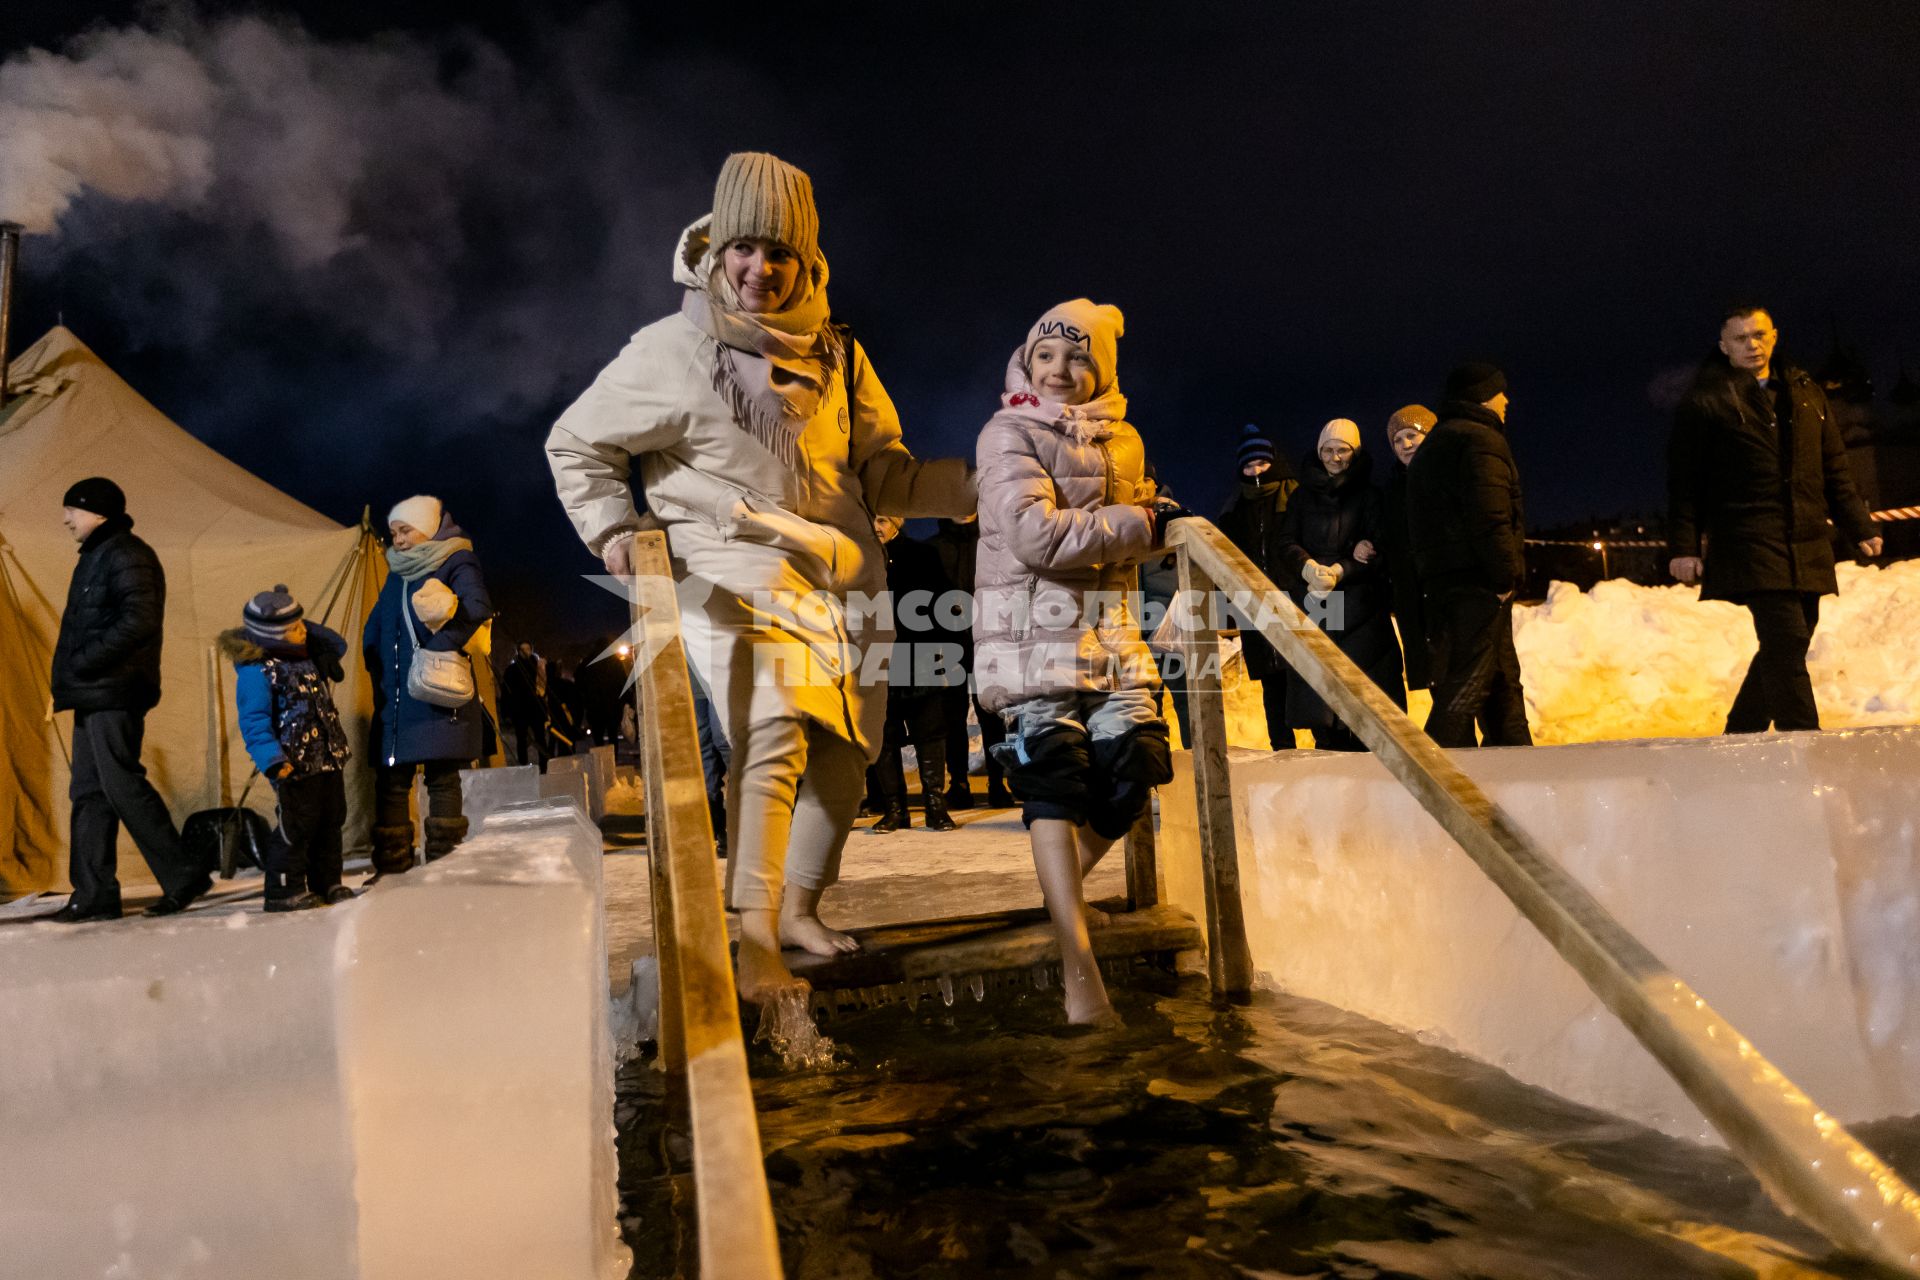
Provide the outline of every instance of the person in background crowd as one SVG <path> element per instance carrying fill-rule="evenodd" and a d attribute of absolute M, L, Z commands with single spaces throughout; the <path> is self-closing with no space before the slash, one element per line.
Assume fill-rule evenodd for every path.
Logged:
<path fill-rule="evenodd" d="M 522 765 L 539 765 L 544 772 L 545 759 L 550 755 L 548 736 L 550 720 L 548 705 L 548 665 L 546 659 L 537 654 L 531 642 L 521 641 L 503 676 L 501 691 L 502 712 L 515 737 L 517 762 Z"/>
<path fill-rule="evenodd" d="M 695 700 L 696 731 L 701 754 L 703 777 L 718 858 L 727 857 L 727 822 L 725 804 L 726 784 L 730 753 L 726 741 L 720 734 L 710 699 L 696 687 Z"/>
<path fill-rule="evenodd" d="M 574 674 L 578 664 L 556 659 L 549 662 L 545 706 L 551 751 L 555 755 L 575 755 L 580 732 L 578 721 L 578 692 Z"/>
<path fill-rule="evenodd" d="M 875 519 L 875 534 L 885 548 L 889 589 L 893 603 L 895 631 L 887 689 L 888 709 L 882 749 L 872 769 L 881 815 L 868 832 L 885 833 L 911 826 L 901 750 L 910 741 L 915 751 L 928 830 L 953 831 L 956 826 L 946 809 L 946 713 L 953 689 L 966 690 L 961 650 L 935 622 L 933 605 L 946 587 L 938 554 L 930 545 L 902 534 L 900 520 L 882 516 Z"/>
<path fill-rule="evenodd" d="M 408 685 L 415 650 L 461 654 L 493 613 L 479 561 L 466 534 L 445 511 L 438 497 L 416 494 L 390 510 L 389 575 L 363 631 L 363 657 L 372 687 L 371 750 L 375 772 L 375 811 L 372 838 L 373 879 L 404 873 L 416 863 L 410 796 L 416 774 L 424 773 L 428 799 L 424 854 L 431 862 L 451 852 L 467 834 L 459 775 L 484 749 L 483 709 L 477 696 L 454 708 L 416 699 Z"/>
<path fill-rule="evenodd" d="M 642 329 L 554 425 L 546 445 L 557 488 L 582 540 L 615 577 L 631 573 L 636 488 L 667 533 L 678 581 L 699 588 L 681 610 L 687 658 L 708 689 L 729 750 L 727 900 L 740 914 L 737 984 L 744 999 L 765 1006 L 801 990 L 781 954 L 784 945 L 829 955 L 858 949 L 855 939 L 824 924 L 820 896 L 836 881 L 867 763 L 881 748 L 886 690 L 866 682 L 866 654 L 892 642 L 884 622 L 850 606 L 885 589 L 885 563 L 871 517 L 961 516 L 974 510 L 974 482 L 964 459 L 920 460 L 904 445 L 897 413 L 862 346 L 832 320 L 812 182 L 802 170 L 766 153 L 735 153 L 721 167 L 710 212 L 687 227 L 674 254 L 673 279 L 683 289 L 676 312 Z"/>
<path fill-rule="evenodd" d="M 1285 591 L 1298 572 L 1281 553 L 1280 525 L 1300 484 L 1291 467 L 1277 455 L 1272 441 L 1254 423 L 1243 427 L 1236 459 L 1237 489 L 1216 523 L 1221 530 L 1276 585 Z M 1272 646 L 1250 626 L 1240 628 L 1243 657 L 1248 677 L 1260 681 L 1271 749 L 1292 749 L 1295 740 L 1287 716 L 1289 670 Z M 1183 740 L 1187 728 L 1182 716 Z"/>
<path fill-rule="evenodd" d="M 70 879 L 74 888 L 67 903 L 49 918 L 64 923 L 114 919 L 123 913 L 117 873 L 117 839 L 123 822 L 164 893 L 144 914 L 158 917 L 181 912 L 211 888 L 211 877 L 187 855 L 164 800 L 149 780 L 140 760 L 146 715 L 159 701 L 166 586 L 163 568 L 151 547 L 134 534 L 123 491 L 110 478 L 90 477 L 70 486 L 63 498 L 63 524 L 79 544 L 79 560 L 72 576 L 52 660 L 50 719 L 55 711 L 74 711 L 71 775 Z"/>
<path fill-rule="evenodd" d="M 1381 492 L 1382 518 L 1379 545 L 1391 587 L 1391 601 L 1404 658 L 1406 688 L 1426 689 L 1432 681 L 1423 592 L 1424 588 L 1413 553 L 1407 499 L 1407 472 L 1414 455 L 1438 420 L 1426 407 L 1411 403 L 1395 411 L 1388 420 L 1386 430 L 1394 461 Z"/>
<path fill-rule="evenodd" d="M 969 778 L 971 748 L 967 714 L 971 705 L 980 729 L 988 785 L 984 804 L 988 808 L 1012 808 L 1016 802 L 1005 784 L 1003 768 L 991 749 L 1004 740 L 1005 728 L 999 717 L 981 708 L 973 682 L 972 599 L 979 534 L 976 516 L 940 520 L 932 543 L 939 557 L 943 576 L 943 591 L 966 603 L 964 614 L 951 614 L 944 608 L 935 609 L 935 621 L 942 631 L 942 639 L 960 646 L 967 684 L 948 687 L 946 711 L 948 769 L 952 779 L 947 795 L 949 809 L 967 810 L 975 806 Z"/>
<path fill-rule="evenodd" d="M 977 567 L 975 623 L 976 673 L 984 704 L 1007 719 L 1008 738 L 1000 747 L 1030 835 L 1037 874 L 1058 941 L 1067 1018 L 1081 1024 L 1116 1021 L 1091 947 L 1082 878 L 1147 809 L 1152 788 L 1172 778 L 1166 723 L 1158 715 L 1158 672 L 1130 609 L 1138 563 L 1163 546 L 1166 525 L 1190 513 L 1157 501 L 1145 478 L 1143 446 L 1118 385 L 1116 363 L 1123 318 L 1118 308 L 1076 299 L 1052 308 L 1036 322 L 1009 361 L 1001 407 L 982 429 L 977 445 L 981 535 Z"/>
<path fill-rule="evenodd" d="M 1482 745 L 1531 745 L 1521 673 L 1512 633 L 1512 601 L 1525 580 L 1523 499 L 1518 472 L 1506 435 L 1508 395 L 1505 373 L 1490 364 L 1474 363 L 1458 366 L 1446 379 L 1438 423 L 1418 449 L 1408 469 L 1407 500 L 1414 559 L 1425 587 L 1432 670 L 1433 705 L 1425 731 L 1442 747 L 1473 747 L 1475 722 L 1482 726 Z"/>
<path fill-rule="evenodd" d="M 221 633 L 218 645 L 235 667 L 235 696 L 243 742 L 259 773 L 271 782 L 277 797 L 278 825 L 264 856 L 264 911 L 285 912 L 334 905 L 356 896 L 343 882 L 342 828 L 347 818 L 343 766 L 352 754 L 328 685 L 344 680 L 345 639 L 322 625 L 305 619 L 303 610 L 283 583 L 253 596 L 242 609 L 243 626 Z"/>
<path fill-rule="evenodd" d="M 1323 427 L 1314 453 L 1304 460 L 1301 484 L 1282 518 L 1277 538 L 1281 560 L 1292 570 L 1280 582 L 1339 648 L 1404 710 L 1401 649 L 1393 630 L 1390 613 L 1391 592 L 1379 546 L 1383 518 L 1379 492 L 1370 483 L 1371 461 L 1355 422 L 1338 418 Z M 1286 713 L 1288 725 L 1311 730 L 1316 749 L 1361 751 L 1365 745 L 1297 674 L 1288 673 Z"/>
<path fill-rule="evenodd" d="M 1834 557 L 1827 525 L 1829 516 L 1863 557 L 1879 556 L 1884 544 L 1855 489 L 1838 423 L 1825 394 L 1804 371 L 1774 358 L 1779 333 L 1765 308 L 1743 305 L 1724 315 L 1717 354 L 1709 357 L 1676 411 L 1669 447 L 1669 513 L 1670 571 L 1679 582 L 1701 584 L 1701 598 L 1734 601 L 1751 612 L 1759 646 L 1729 711 L 1726 733 L 1819 729 L 1819 715 L 1805 662 L 1823 595 L 1837 593 Z"/>

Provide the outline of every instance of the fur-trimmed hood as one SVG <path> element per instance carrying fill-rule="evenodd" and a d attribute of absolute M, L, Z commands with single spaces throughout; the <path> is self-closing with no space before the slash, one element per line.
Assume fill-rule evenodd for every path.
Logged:
<path fill-rule="evenodd" d="M 234 628 L 221 632 L 216 641 L 219 652 L 237 668 L 263 662 L 270 657 L 279 656 L 290 658 L 305 657 L 312 660 L 325 678 L 336 683 L 344 679 L 344 668 L 341 661 L 347 649 L 343 638 L 325 626 L 310 620 L 306 622 L 307 642 L 303 654 L 284 653 L 277 655 L 258 644 L 243 628 Z"/>
<path fill-rule="evenodd" d="M 217 647 L 220 653 L 236 667 L 262 662 L 270 655 L 248 636 L 244 628 L 234 628 L 221 632 L 217 639 Z"/>

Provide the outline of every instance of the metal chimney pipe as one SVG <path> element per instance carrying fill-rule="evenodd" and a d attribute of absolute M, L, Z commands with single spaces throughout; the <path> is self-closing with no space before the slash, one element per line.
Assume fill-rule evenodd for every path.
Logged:
<path fill-rule="evenodd" d="M 11 354 L 11 329 L 13 292 L 22 226 L 12 222 L 0 222 L 0 410 L 4 410 L 9 391 L 9 374 Z"/>

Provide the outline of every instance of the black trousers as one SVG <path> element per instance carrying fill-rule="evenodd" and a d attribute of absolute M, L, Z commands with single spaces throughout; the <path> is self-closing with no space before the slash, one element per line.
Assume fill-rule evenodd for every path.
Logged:
<path fill-rule="evenodd" d="M 457 760 L 429 760 L 420 764 L 404 763 L 376 769 L 374 826 L 412 827 L 409 796 L 417 770 L 424 770 L 428 801 L 428 816 L 435 818 L 458 818 L 462 816 L 462 794 L 459 773 L 470 762 Z M 381 866 L 382 847 L 376 838 L 374 850 L 375 871 L 386 873 L 402 871 L 413 866 L 413 853 L 410 839 L 402 861 L 392 866 Z"/>
<path fill-rule="evenodd" d="M 117 877 L 117 839 L 123 823 L 165 894 L 183 893 L 199 875 L 184 849 L 165 802 L 148 779 L 140 758 L 144 735 L 145 712 L 115 709 L 76 712 L 69 796 L 71 802 L 70 867 L 74 903 L 89 908 L 118 904 L 122 893 Z"/>
<path fill-rule="evenodd" d="M 518 762 L 522 765 L 534 764 L 540 766 L 543 772 L 545 763 L 553 755 L 548 739 L 548 723 L 542 720 L 515 720 L 513 724 Z"/>
<path fill-rule="evenodd" d="M 1725 733 L 1764 732 L 1770 727 L 1783 731 L 1820 729 L 1817 707 L 1806 662 L 1812 636 L 1818 622 L 1820 603 L 1818 594 L 1787 591 L 1754 592 L 1739 601 L 1751 612 L 1760 647 L 1751 662 L 1728 715 Z"/>
<path fill-rule="evenodd" d="M 990 789 L 996 792 L 1004 787 L 1004 771 L 991 753 L 991 748 L 1005 740 L 1005 727 L 1000 717 L 984 708 L 966 686 L 956 686 L 940 691 L 939 696 L 945 699 L 944 711 L 946 731 L 945 757 L 948 772 L 951 778 L 950 792 L 969 791 L 970 743 L 967 724 L 968 705 L 971 700 L 980 726 L 983 746 L 986 756 L 986 771 Z"/>
<path fill-rule="evenodd" d="M 342 883 L 342 829 L 347 816 L 343 773 L 336 769 L 304 777 L 291 777 L 275 784 L 280 821 L 265 855 L 265 896 L 270 899 L 293 897 L 306 890 L 320 895 Z"/>
<path fill-rule="evenodd" d="M 915 749 L 923 796 L 943 803 L 946 780 L 946 704 L 942 690 L 937 689 L 911 692 L 890 691 L 883 749 L 872 770 L 876 798 L 883 804 L 906 801 L 907 789 L 901 750 L 910 741 Z"/>
<path fill-rule="evenodd" d="M 1483 745 L 1531 745 L 1519 662 L 1513 641 L 1511 600 L 1503 602 L 1492 589 L 1469 586 L 1444 589 L 1428 596 L 1428 622 L 1433 675 L 1433 706 L 1425 729 L 1429 737 L 1443 747 L 1474 747 L 1476 720 L 1482 728 Z"/>
<path fill-rule="evenodd" d="M 1271 750 L 1292 750 L 1295 745 L 1294 733 L 1287 720 L 1287 688 L 1290 674 L 1283 667 L 1260 681 L 1262 702 Z M 1183 742 L 1190 748 L 1192 743 L 1185 737 L 1186 729 L 1184 715 L 1182 721 Z"/>

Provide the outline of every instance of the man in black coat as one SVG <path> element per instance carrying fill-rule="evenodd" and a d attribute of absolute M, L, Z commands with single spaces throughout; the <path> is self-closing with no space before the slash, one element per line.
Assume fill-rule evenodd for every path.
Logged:
<path fill-rule="evenodd" d="M 124 494 L 111 480 L 95 477 L 76 482 L 63 496 L 64 524 L 80 544 L 79 561 L 72 578 L 52 662 L 53 709 L 74 711 L 71 781 L 70 876 L 73 896 L 52 918 L 66 923 L 119 918 L 122 908 L 115 849 L 123 822 L 163 890 L 163 897 L 144 913 L 152 917 L 180 912 L 211 887 L 210 875 L 192 865 L 164 801 L 148 780 L 140 759 L 146 713 L 159 702 L 165 592 L 164 572 L 154 551 L 133 532 Z"/>
<path fill-rule="evenodd" d="M 901 522 L 895 517 L 877 517 L 874 531 L 885 547 L 896 634 L 891 651 L 887 694 L 888 710 L 882 751 L 869 772 L 869 785 L 883 812 L 869 833 L 882 834 L 910 826 L 902 751 L 910 741 L 916 752 L 927 829 L 950 832 L 957 827 L 947 812 L 946 730 L 950 688 L 967 686 L 961 646 L 942 630 L 934 608 L 947 581 L 936 550 L 928 544 L 900 533 Z"/>
<path fill-rule="evenodd" d="M 515 656 L 508 664 L 502 680 L 501 710 L 515 734 L 518 760 L 521 765 L 536 764 L 543 770 L 549 751 L 547 737 L 549 724 L 547 661 L 537 654 L 531 642 L 523 641 L 518 644 Z"/>
<path fill-rule="evenodd" d="M 1437 424 L 1408 466 L 1407 501 L 1413 556 L 1425 587 L 1434 700 L 1425 731 L 1442 747 L 1474 747 L 1476 719 L 1482 726 L 1482 745 L 1531 745 L 1520 668 L 1512 636 L 1512 600 L 1524 580 L 1524 510 L 1518 472 L 1506 437 L 1507 385 L 1504 374 L 1493 365 L 1474 363 L 1455 368 L 1446 381 Z"/>
<path fill-rule="evenodd" d="M 1682 583 L 1702 583 L 1702 598 L 1735 601 L 1751 611 L 1759 646 L 1727 718 L 1727 733 L 1820 728 L 1806 661 L 1822 595 L 1838 592 L 1828 516 L 1863 557 L 1879 556 L 1883 543 L 1853 484 L 1837 419 L 1820 387 L 1803 370 L 1774 361 L 1778 332 L 1765 308 L 1733 308 L 1723 319 L 1717 355 L 1707 360 L 1676 413 L 1669 451 L 1669 511 L 1670 571 Z"/>
<path fill-rule="evenodd" d="M 1254 424 L 1244 426 L 1236 458 L 1237 490 L 1215 523 L 1230 541 L 1279 587 L 1287 589 L 1297 570 L 1282 555 L 1281 524 L 1300 482 L 1291 467 L 1276 452 L 1273 442 Z M 1242 652 L 1248 678 L 1260 682 L 1271 750 L 1290 749 L 1294 746 L 1293 730 L 1286 715 L 1288 668 L 1271 645 L 1250 626 L 1241 626 Z M 1186 721 L 1182 714 L 1182 734 L 1186 734 Z"/>

